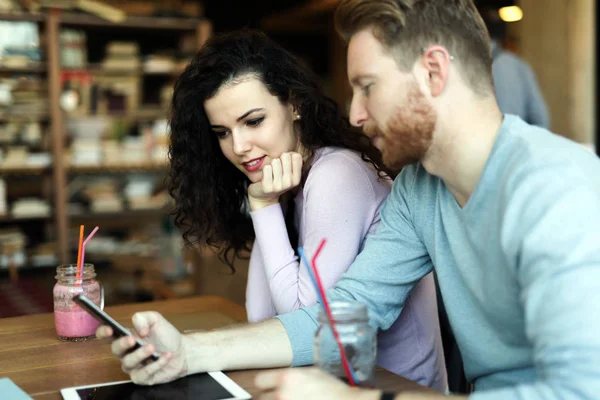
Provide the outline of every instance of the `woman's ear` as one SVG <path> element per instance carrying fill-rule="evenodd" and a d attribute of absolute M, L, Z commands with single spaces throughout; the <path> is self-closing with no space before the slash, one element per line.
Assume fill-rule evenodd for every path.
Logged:
<path fill-rule="evenodd" d="M 300 108 L 293 93 L 290 91 L 288 98 L 288 108 L 292 116 L 292 119 L 295 121 L 299 120 L 301 116 L 300 109 Z"/>
<path fill-rule="evenodd" d="M 299 111 L 299 108 L 292 103 L 290 103 L 289 107 L 292 117 L 293 120 L 296 121 L 301 119 L 301 115 Z"/>

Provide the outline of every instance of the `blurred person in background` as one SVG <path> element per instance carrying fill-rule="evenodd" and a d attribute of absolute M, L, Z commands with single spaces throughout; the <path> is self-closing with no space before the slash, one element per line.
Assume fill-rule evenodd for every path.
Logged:
<path fill-rule="evenodd" d="M 490 33 L 492 57 L 492 70 L 498 105 L 502 113 L 517 115 L 530 124 L 549 129 L 550 121 L 547 106 L 539 87 L 534 73 L 530 66 L 517 55 L 503 48 L 503 44 L 506 39 L 507 31 L 507 23 L 500 18 L 497 7 L 483 7 L 479 10 Z"/>

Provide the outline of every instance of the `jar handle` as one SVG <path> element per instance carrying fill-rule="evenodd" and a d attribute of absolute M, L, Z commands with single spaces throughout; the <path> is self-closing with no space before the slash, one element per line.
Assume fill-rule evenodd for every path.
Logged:
<path fill-rule="evenodd" d="M 104 310 L 105 299 L 104 296 L 104 288 L 103 284 L 99 282 L 100 290 L 100 309 L 103 310 Z"/>

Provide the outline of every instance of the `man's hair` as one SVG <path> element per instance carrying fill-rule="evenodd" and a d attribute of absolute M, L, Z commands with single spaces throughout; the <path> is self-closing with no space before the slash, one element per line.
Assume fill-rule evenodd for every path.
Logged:
<path fill-rule="evenodd" d="M 410 70 L 424 49 L 431 45 L 442 45 L 447 49 L 461 67 L 461 72 L 465 80 L 476 93 L 485 94 L 493 93 L 493 81 L 491 69 L 491 55 L 489 35 L 485 25 L 472 0 L 342 0 L 335 13 L 336 30 L 347 43 L 353 35 L 367 28 L 372 28 L 375 36 L 381 43 L 395 58 L 401 70 Z"/>

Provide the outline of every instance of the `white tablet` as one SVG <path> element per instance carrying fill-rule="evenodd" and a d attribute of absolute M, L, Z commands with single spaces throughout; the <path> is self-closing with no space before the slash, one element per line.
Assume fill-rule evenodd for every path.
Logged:
<path fill-rule="evenodd" d="M 150 400 L 167 399 L 171 400 L 182 399 L 223 400 L 238 400 L 251 399 L 251 395 L 220 371 L 191 375 L 169 383 L 151 386 L 142 386 L 136 385 L 129 381 L 112 382 L 85 386 L 66 388 L 61 390 L 61 394 L 64 400 L 110 400 L 114 399 L 131 400 Z"/>

